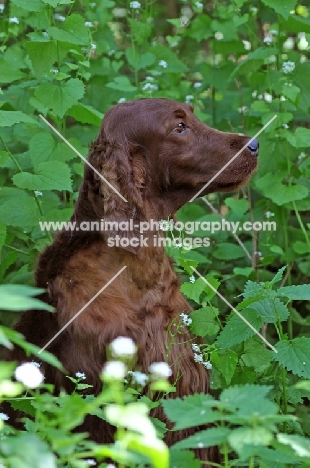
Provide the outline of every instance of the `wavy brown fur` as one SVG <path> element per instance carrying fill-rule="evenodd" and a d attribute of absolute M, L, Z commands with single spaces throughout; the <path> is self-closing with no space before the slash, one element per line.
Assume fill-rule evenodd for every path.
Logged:
<path fill-rule="evenodd" d="M 106 346 L 117 336 L 130 336 L 138 345 L 138 365 L 146 372 L 151 362 L 166 361 L 167 327 L 183 312 L 190 312 L 191 308 L 179 291 L 179 283 L 171 263 L 163 248 L 153 247 L 116 248 L 107 246 L 107 238 L 115 238 L 116 232 L 62 232 L 58 233 L 54 241 L 40 256 L 36 273 L 36 285 L 47 289 L 44 299 L 55 307 L 56 313 L 52 314 L 42 311 L 26 311 L 15 327 L 29 340 L 42 348 L 123 266 L 128 266 L 47 349 L 58 357 L 69 373 L 84 372 L 95 393 L 101 390 L 99 375 L 106 360 Z M 142 99 L 113 106 L 105 115 L 99 135 L 93 144 L 88 158 L 90 163 L 129 201 L 125 202 L 89 167 L 85 165 L 85 173 L 72 221 L 93 221 L 103 218 L 107 221 L 125 221 L 133 219 L 135 224 L 142 221 L 166 219 L 188 201 L 249 141 L 248 137 L 218 131 L 207 126 L 195 117 L 190 106 L 165 99 Z M 184 328 L 184 333 L 177 336 L 167 359 L 173 369 L 172 384 L 178 376 L 176 392 L 168 397 L 181 397 L 195 393 L 207 393 L 209 389 L 208 373 L 203 366 L 194 362 L 191 343 L 195 338 Z M 257 160 L 248 148 L 199 195 L 217 191 L 229 191 L 243 185 L 255 169 Z M 114 429 L 102 420 L 88 416 L 81 429 L 90 433 L 91 438 L 99 442 L 112 442 Z M 46 381 L 54 383 L 57 390 L 64 388 L 71 392 L 70 382 L 62 373 L 44 364 Z M 193 433 L 194 429 L 175 432 L 167 431 L 166 442 L 170 445 Z M 217 448 L 197 450 L 196 455 L 203 460 L 218 461 Z M 18 361 L 26 360 L 22 351 L 16 348 L 5 353 L 5 358 Z M 140 234 L 136 231 L 117 234 L 131 238 Z M 153 415 L 167 422 L 161 410 L 157 409 Z M 182 122 L 187 127 L 176 126 Z M 154 233 L 149 232 L 150 240 Z"/>

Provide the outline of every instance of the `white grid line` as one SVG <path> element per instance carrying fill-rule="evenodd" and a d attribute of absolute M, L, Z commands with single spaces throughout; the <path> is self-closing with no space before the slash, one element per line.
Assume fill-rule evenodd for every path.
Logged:
<path fill-rule="evenodd" d="M 105 285 L 93 296 L 91 300 L 86 303 L 74 316 L 55 334 L 53 338 L 46 343 L 44 347 L 41 348 L 38 354 L 42 353 L 63 331 L 88 307 L 89 303 L 90 304 L 99 296 L 101 292 L 109 286 L 114 280 L 118 276 L 124 271 L 127 267 L 128 266 L 124 266 L 120 271 L 113 276 Z"/>
<path fill-rule="evenodd" d="M 195 268 L 191 266 L 191 269 L 209 286 L 220 298 L 227 305 L 246 323 L 248 327 L 252 329 L 259 338 L 269 347 L 276 353 L 278 353 L 278 352 L 274 346 L 270 344 L 266 338 L 258 332 L 252 324 L 238 311 L 231 305 L 227 299 L 223 296 L 205 279 Z"/>
<path fill-rule="evenodd" d="M 61 138 L 85 163 L 90 167 L 91 167 L 96 174 L 120 197 L 123 201 L 128 202 L 126 198 L 122 196 L 112 184 L 106 180 L 102 174 L 95 168 L 90 163 L 72 144 L 64 137 L 62 136 L 60 132 L 56 129 L 40 114 L 39 113 L 40 118 Z"/>
<path fill-rule="evenodd" d="M 212 182 L 214 180 L 233 162 L 240 154 L 243 150 L 247 148 L 251 142 L 271 124 L 273 120 L 277 119 L 277 115 L 274 115 L 262 128 L 259 132 L 255 133 L 257 134 L 251 138 L 244 147 L 235 154 L 234 157 L 229 160 L 212 178 L 198 191 L 194 197 L 189 200 L 189 203 L 193 201 L 199 196 L 201 192 L 205 190 Z"/>

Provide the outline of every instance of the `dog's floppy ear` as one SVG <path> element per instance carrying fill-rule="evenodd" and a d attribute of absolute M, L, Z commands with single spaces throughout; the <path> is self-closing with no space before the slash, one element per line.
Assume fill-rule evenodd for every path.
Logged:
<path fill-rule="evenodd" d="M 139 237 L 139 229 L 138 225 L 140 221 L 145 219 L 144 206 L 144 193 L 146 174 L 146 170 L 145 157 L 139 149 L 129 144 L 125 138 L 121 141 L 117 142 L 110 142 L 105 135 L 102 129 L 96 141 L 94 142 L 88 159 L 90 163 L 98 172 L 93 171 L 90 167 L 86 171 L 92 180 L 92 183 L 88 183 L 88 199 L 91 203 L 97 218 L 104 219 L 107 230 L 105 231 L 106 237 L 115 240 L 117 235 L 121 238 L 126 238 Z M 140 249 L 131 245 L 126 246 L 124 241 L 121 246 L 135 253 Z M 126 225 L 130 228 L 126 231 Z M 133 228 L 135 224 L 137 228 Z"/>

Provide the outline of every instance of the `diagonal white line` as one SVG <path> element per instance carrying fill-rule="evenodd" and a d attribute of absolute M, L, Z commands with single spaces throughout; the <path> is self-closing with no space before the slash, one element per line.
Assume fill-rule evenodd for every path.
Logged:
<path fill-rule="evenodd" d="M 257 134 L 251 138 L 244 147 L 235 154 L 218 172 L 200 189 L 193 198 L 189 200 L 191 202 L 195 200 L 205 188 L 209 186 L 212 182 L 214 180 L 235 160 L 240 154 L 243 150 L 247 148 L 252 141 L 270 125 L 275 118 L 277 118 L 277 115 L 276 115 L 268 121 L 262 128 L 259 132 L 255 133 Z"/>
<path fill-rule="evenodd" d="M 271 345 L 265 337 L 259 333 L 247 319 L 228 302 L 226 298 L 219 293 L 194 267 L 191 266 L 191 269 L 201 278 L 220 298 L 223 301 L 244 321 L 255 333 L 255 334 L 259 336 L 262 341 L 266 343 L 266 345 L 270 347 L 275 353 L 279 353 L 278 352 L 275 347 Z"/>
<path fill-rule="evenodd" d="M 127 268 L 127 266 L 124 266 L 120 271 L 113 276 L 105 285 L 94 295 L 90 301 L 86 304 L 68 321 L 54 336 L 45 346 L 41 348 L 38 354 L 39 354 L 47 348 L 64 330 L 88 307 L 89 303 L 90 304 L 99 296 L 101 292 L 109 286 L 114 280 L 118 276 L 122 273 L 123 270 Z"/>
<path fill-rule="evenodd" d="M 39 113 L 40 118 L 61 138 L 84 162 L 90 167 L 91 167 L 96 174 L 116 193 L 117 193 L 122 200 L 128 203 L 127 199 L 122 196 L 113 185 L 106 180 L 100 172 L 96 170 L 82 154 L 64 137 L 60 133 L 57 129 L 56 129 L 40 114 Z"/>

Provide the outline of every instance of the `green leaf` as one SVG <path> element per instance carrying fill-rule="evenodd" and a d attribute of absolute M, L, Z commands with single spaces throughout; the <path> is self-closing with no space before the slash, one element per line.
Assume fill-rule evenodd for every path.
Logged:
<path fill-rule="evenodd" d="M 48 4 L 52 6 L 54 8 L 60 4 L 63 4 L 63 1 L 61 0 L 41 0 L 44 2 L 42 3 Z M 71 3 L 71 0 L 67 2 L 67 3 Z"/>
<path fill-rule="evenodd" d="M 43 292 L 43 289 L 33 288 L 29 286 L 12 284 L 8 284 L 6 285 L 0 285 L 0 308 L 4 310 L 19 311 L 33 309 L 41 309 L 50 311 L 54 311 L 52 307 L 37 299 L 31 297 L 39 294 Z"/>
<path fill-rule="evenodd" d="M 26 42 L 25 46 L 30 58 L 34 70 L 37 76 L 40 77 L 45 73 L 47 73 L 53 65 L 58 59 L 57 54 L 57 46 L 55 42 Z"/>
<path fill-rule="evenodd" d="M 61 28 L 57 28 L 53 26 L 48 28 L 48 32 L 51 37 L 56 40 L 62 42 L 78 45 L 88 45 L 90 41 L 87 28 L 84 23 L 85 23 L 85 19 L 80 15 L 76 14 L 72 14 L 66 18 Z"/>
<path fill-rule="evenodd" d="M 194 283 L 189 282 L 185 282 L 182 284 L 180 289 L 183 294 L 188 298 L 195 301 L 195 302 L 199 304 L 199 300 L 202 293 L 206 287 L 207 286 L 203 279 L 202 278 L 198 278 Z"/>
<path fill-rule="evenodd" d="M 310 439 L 298 435 L 279 433 L 278 432 L 277 437 L 278 441 L 282 444 L 290 446 L 298 456 L 310 458 Z"/>
<path fill-rule="evenodd" d="M 268 367 L 272 357 L 272 353 L 267 349 L 263 347 L 261 342 L 256 339 L 252 339 L 247 341 L 244 345 L 244 351 L 241 357 L 241 361 L 248 367 L 252 367 L 256 369 Z"/>
<path fill-rule="evenodd" d="M 36 174 L 33 174 L 26 172 L 19 173 L 13 176 L 13 181 L 16 186 L 20 188 L 32 190 L 65 190 L 72 191 L 70 170 L 66 164 L 59 161 L 50 161 L 38 164 Z"/>
<path fill-rule="evenodd" d="M 310 71 L 310 63 L 301 63 L 296 66 L 295 72 L 295 76 L 294 80 L 296 85 L 300 88 L 301 91 L 298 103 L 300 109 L 307 113 L 309 109 L 310 105 L 310 93 L 309 82 L 308 78 Z M 306 31 L 303 28 L 302 31 Z"/>
<path fill-rule="evenodd" d="M 275 203 L 280 206 L 281 206 L 292 201 L 304 199 L 308 196 L 308 190 L 305 186 L 294 184 L 296 185 L 287 186 L 282 183 L 282 181 L 284 174 L 281 173 L 277 174 L 272 173 L 268 173 L 256 181 L 256 185 L 263 195 L 270 199 Z"/>
<path fill-rule="evenodd" d="M 286 0 L 282 2 L 280 2 L 277 0 L 262 0 L 263 3 L 267 6 L 273 9 L 287 20 L 289 18 L 290 14 L 291 11 L 294 10 L 297 0 Z"/>
<path fill-rule="evenodd" d="M 172 448 L 171 450 L 170 448 L 170 468 L 176 467 L 179 468 L 201 468 L 201 465 L 199 460 L 195 458 L 193 451 L 187 450 L 176 450 Z"/>
<path fill-rule="evenodd" d="M 0 77 L 0 84 L 7 84 L 17 80 L 21 80 L 22 78 L 26 77 L 25 73 L 24 73 L 17 69 L 13 65 L 1 58 L 0 61 L 0 68 L 1 72 Z"/>
<path fill-rule="evenodd" d="M 73 78 L 64 83 L 58 83 L 57 85 L 50 83 L 41 83 L 36 89 L 34 94 L 45 107 L 54 111 L 58 117 L 63 118 L 68 109 L 74 105 L 83 97 L 84 93 L 84 86 L 82 81 L 76 78 Z"/>
<path fill-rule="evenodd" d="M 162 405 L 167 416 L 174 424 L 175 422 L 174 430 L 178 430 L 213 422 L 219 417 L 219 413 L 213 410 L 211 406 L 215 403 L 212 396 L 205 394 L 196 394 L 194 395 L 187 396 L 182 399 L 178 398 L 174 399 L 171 398 L 162 400 Z"/>
<path fill-rule="evenodd" d="M 262 300 L 252 303 L 246 310 L 250 309 L 255 311 L 257 315 L 261 317 L 265 323 L 276 323 L 279 321 L 285 321 L 289 316 L 289 311 L 286 305 L 281 302 L 278 298 L 270 299 L 267 298 Z"/>
<path fill-rule="evenodd" d="M 159 67 L 162 73 L 182 73 L 188 71 L 188 67 L 182 62 L 172 50 L 165 46 L 160 44 L 158 44 L 150 48 L 151 53 L 155 55 L 157 59 L 158 65 L 161 60 L 167 61 L 167 68 Z"/>
<path fill-rule="evenodd" d="M 195 335 L 203 337 L 206 336 L 211 336 L 216 334 L 219 329 L 219 325 L 216 321 L 216 317 L 218 316 L 219 312 L 218 308 L 210 307 L 205 307 L 200 309 L 196 310 L 190 314 L 190 318 L 192 319 L 191 330 Z"/>
<path fill-rule="evenodd" d="M 249 207 L 249 201 L 243 198 L 237 200 L 231 197 L 225 199 L 225 203 L 227 206 L 231 208 L 232 212 L 236 214 L 239 218 L 240 217 L 248 211 Z"/>
<path fill-rule="evenodd" d="M 227 322 L 224 328 L 220 333 L 216 341 L 218 346 L 225 349 L 230 348 L 230 347 L 243 342 L 252 337 L 255 333 L 240 317 L 233 312 L 232 316 Z M 261 328 L 263 324 L 263 319 L 257 315 L 256 311 L 250 310 L 246 310 L 243 314 L 247 320 L 257 331 Z"/>
<path fill-rule="evenodd" d="M 292 244 L 292 246 L 293 250 L 297 253 L 302 255 L 306 253 L 310 253 L 310 246 L 305 242 L 297 241 Z"/>
<path fill-rule="evenodd" d="M 39 12 L 43 10 L 44 10 L 45 6 L 42 2 L 41 0 L 26 0 L 28 1 L 22 0 L 12 0 L 12 3 L 19 7 L 32 12 Z"/>
<path fill-rule="evenodd" d="M 281 341 L 276 344 L 275 347 L 277 350 L 279 352 L 272 357 L 282 366 L 292 373 L 301 377 L 309 379 L 310 377 L 310 338 L 300 337 L 301 338 L 296 338 L 290 341 Z"/>
<path fill-rule="evenodd" d="M 233 80 L 235 76 L 239 73 L 246 74 L 255 71 L 268 60 L 270 56 L 275 55 L 277 56 L 279 52 L 277 48 L 265 48 L 261 47 L 250 53 L 247 58 L 238 64 L 229 78 L 228 77 L 229 81 Z"/>
<path fill-rule="evenodd" d="M 25 193 L 17 200 L 13 198 L 7 201 L 0 206 L 0 219 L 8 225 L 15 226 L 19 226 L 23 228 L 26 226 L 38 226 L 38 223 L 40 215 L 37 205 L 33 197 Z"/>
<path fill-rule="evenodd" d="M 309 147 L 310 145 L 310 129 L 301 127 L 298 127 L 295 132 L 296 133 L 288 133 L 287 138 L 287 139 L 291 145 L 297 148 L 304 147 Z"/>
<path fill-rule="evenodd" d="M 147 52 L 142 54 L 138 54 L 136 50 L 132 48 L 128 48 L 125 53 L 127 59 L 129 63 L 133 68 L 138 70 L 142 69 L 146 69 L 155 63 L 156 58 L 154 54 Z"/>
<path fill-rule="evenodd" d="M 0 127 L 12 126 L 13 125 L 19 123 L 29 123 L 33 124 L 38 125 L 37 121 L 36 120 L 20 111 L 1 111 L 0 109 Z"/>
<path fill-rule="evenodd" d="M 245 445 L 260 446 L 266 446 L 270 444 L 273 438 L 272 432 L 266 428 L 262 427 L 241 427 L 232 430 L 228 438 L 228 440 L 232 448 L 238 453 L 240 457 L 244 456 L 243 453 L 243 449 Z"/>
<path fill-rule="evenodd" d="M 271 285 L 273 285 L 282 280 L 284 272 L 287 267 L 287 264 L 280 269 L 278 271 L 274 277 L 270 282 Z"/>
<path fill-rule="evenodd" d="M 43 133 L 39 133 L 32 137 L 29 143 L 29 148 L 30 150 L 32 163 L 35 169 L 43 162 L 47 160 L 50 154 L 52 153 L 56 146 L 56 142 L 50 133 L 45 132 Z"/>
<path fill-rule="evenodd" d="M 291 300 L 310 300 L 310 285 L 308 284 L 305 284 L 301 285 L 295 285 L 283 287 L 278 289 L 277 294 L 288 298 Z"/>
<path fill-rule="evenodd" d="M 109 88 L 111 88 L 119 91 L 128 92 L 133 92 L 137 90 L 137 88 L 131 84 L 130 79 L 126 76 L 119 76 L 115 78 L 114 77 L 114 82 L 110 82 L 105 85 Z"/>
<path fill-rule="evenodd" d="M 213 253 L 214 257 L 219 259 L 226 260 L 232 260 L 244 257 L 245 254 L 242 248 L 238 245 L 231 243 L 221 243 L 220 245 L 219 243 L 217 248 Z"/>
<path fill-rule="evenodd" d="M 6 455 L 4 457 L 14 461 L 14 466 L 17 468 L 57 468 L 57 461 L 56 457 L 52 452 L 47 443 L 41 440 L 36 434 L 24 433 L 17 434 L 13 437 L 7 437 L 0 441 L 0 452 Z"/>
<path fill-rule="evenodd" d="M 6 226 L 4 222 L 0 221 L 0 252 L 2 248 L 6 238 Z"/>
<path fill-rule="evenodd" d="M 211 24 L 212 20 L 211 20 L 210 16 L 209 16 L 205 14 L 200 14 L 194 18 L 191 23 L 191 26 L 188 33 L 190 37 L 193 37 L 196 41 L 200 42 L 209 38 L 214 34 L 211 28 Z"/>
<path fill-rule="evenodd" d="M 100 126 L 103 116 L 103 114 L 91 106 L 80 103 L 78 103 L 69 109 L 67 114 L 72 117 L 77 121 L 82 123 L 86 123 L 97 126 Z"/>
<path fill-rule="evenodd" d="M 239 359 L 238 354 L 231 350 L 224 349 L 226 350 L 220 350 L 212 352 L 211 357 L 212 362 L 216 367 L 218 371 L 222 374 L 225 380 L 227 385 L 229 385 L 235 372 L 236 367 Z"/>
<path fill-rule="evenodd" d="M 230 433 L 230 429 L 222 427 L 214 428 L 198 432 L 196 434 L 189 437 L 173 445 L 173 449 L 178 449 L 195 448 L 195 449 L 208 447 L 215 446 L 219 445 L 227 441 L 227 439 Z"/>

